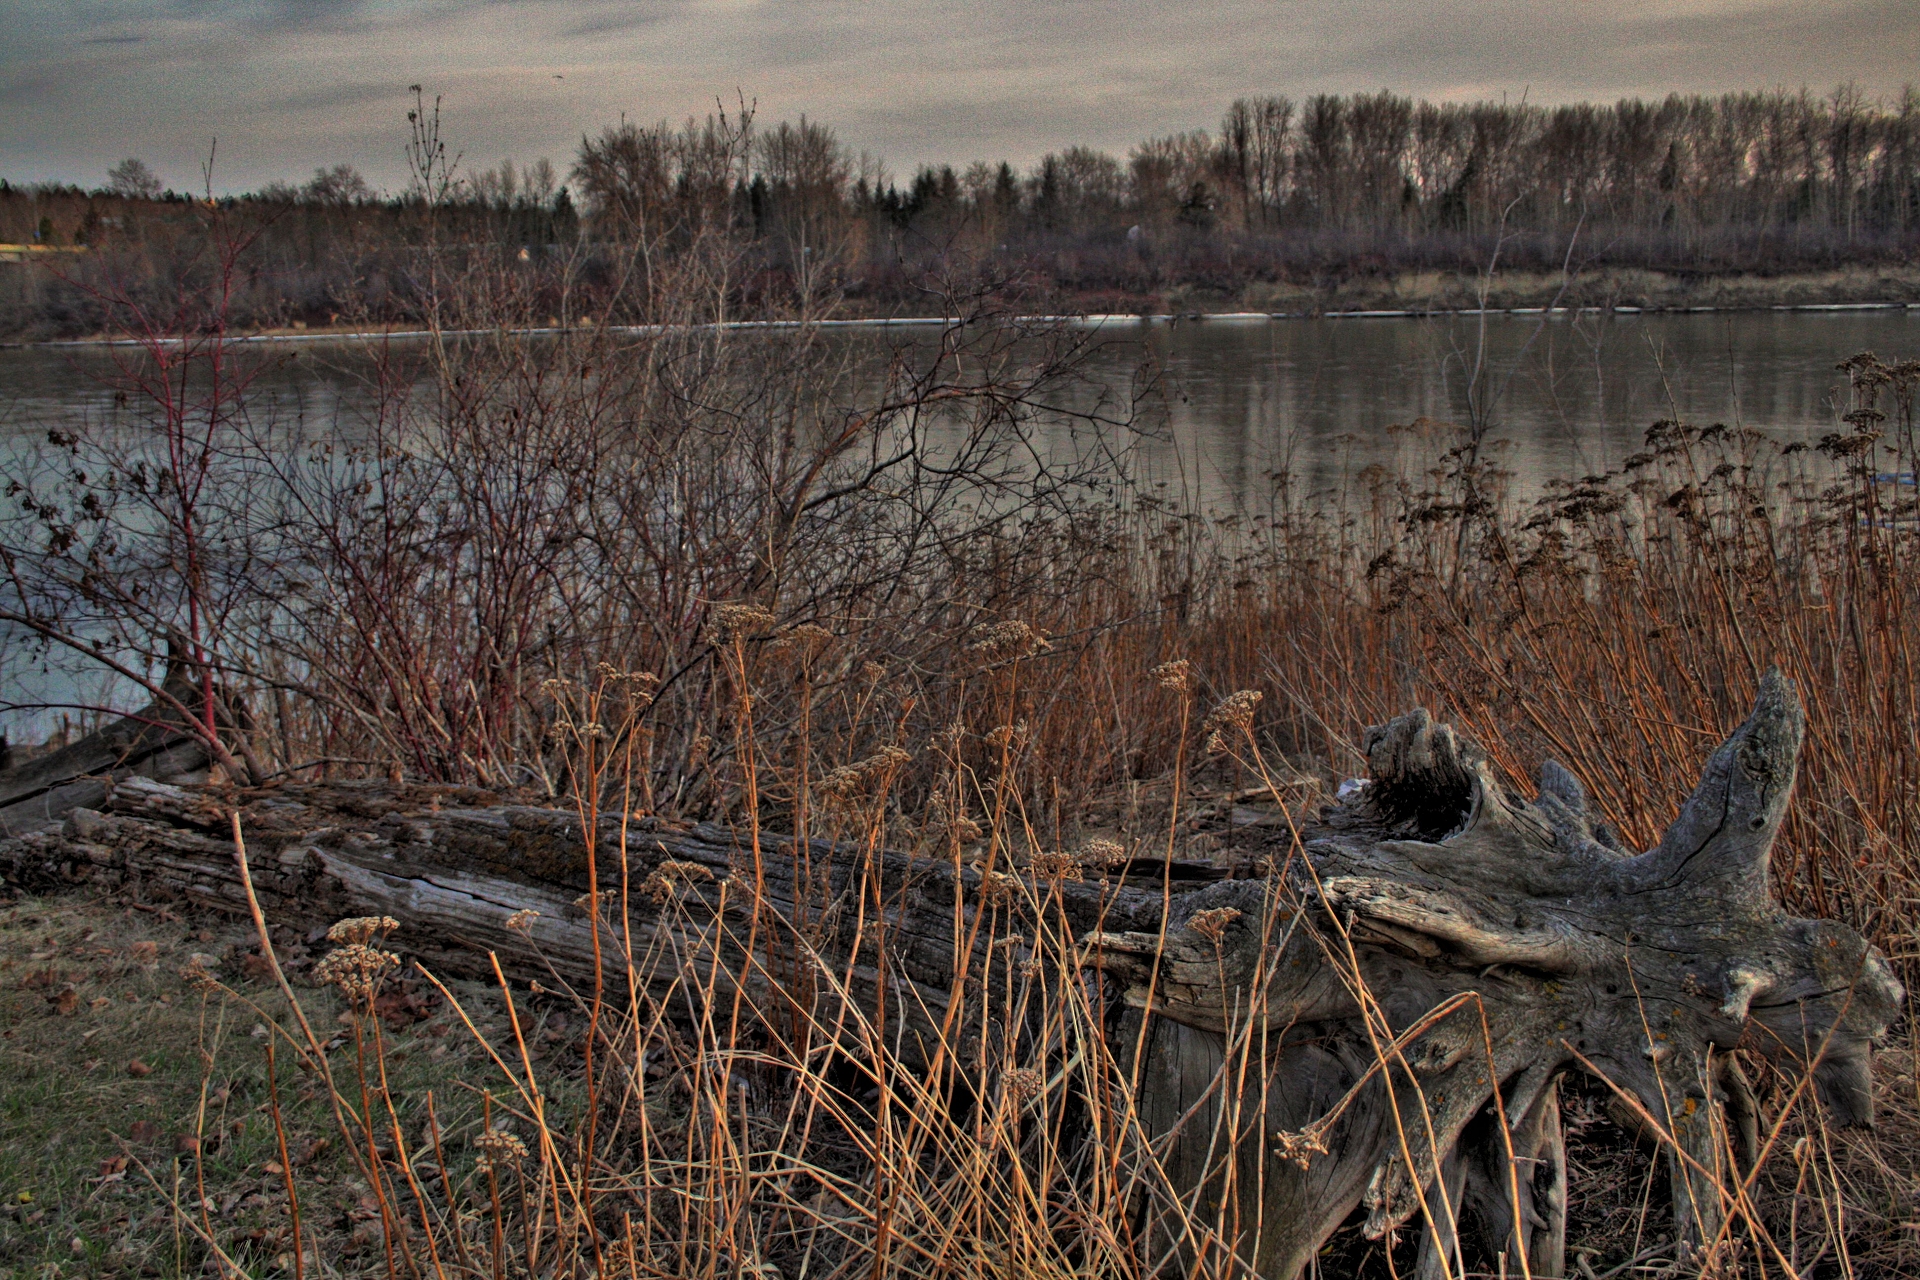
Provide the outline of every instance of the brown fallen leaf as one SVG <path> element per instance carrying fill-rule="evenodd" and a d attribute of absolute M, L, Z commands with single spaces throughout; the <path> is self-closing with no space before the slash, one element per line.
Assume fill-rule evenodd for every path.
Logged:
<path fill-rule="evenodd" d="M 129 1139 L 136 1143 L 146 1144 L 155 1141 L 160 1135 L 161 1127 L 158 1123 L 148 1120 L 137 1120 L 131 1126 L 129 1132 Z"/>
<path fill-rule="evenodd" d="M 110 997 L 101 996 L 95 998 L 88 1003 L 90 1008 L 97 1009 L 109 1006 L 112 1002 Z"/>
<path fill-rule="evenodd" d="M 105 1158 L 101 1163 L 99 1169 L 99 1175 L 103 1177 L 124 1172 L 129 1162 L 128 1157 L 123 1155 Z"/>
<path fill-rule="evenodd" d="M 316 1160 L 328 1149 L 329 1143 L 325 1137 L 316 1137 L 300 1150 L 293 1158 L 293 1163 L 297 1167 L 309 1164 Z"/>
<path fill-rule="evenodd" d="M 404 989 L 387 989 L 375 998 L 374 1010 L 390 1028 L 398 1030 L 429 1017 L 435 1009 L 432 1000 L 413 991 Z"/>
<path fill-rule="evenodd" d="M 126 1069 L 128 1075 L 135 1078 L 143 1078 L 150 1075 L 153 1069 L 150 1065 L 139 1059 L 133 1059 L 128 1062 Z"/>
<path fill-rule="evenodd" d="M 174 1136 L 173 1142 L 175 1153 L 181 1155 L 197 1155 L 200 1150 L 200 1140 L 197 1136 L 187 1133 L 179 1133 Z"/>
<path fill-rule="evenodd" d="M 70 986 L 47 998 L 49 1003 L 59 1016 L 70 1017 L 77 1014 L 80 1002 L 79 994 Z"/>
<path fill-rule="evenodd" d="M 285 1167 L 277 1161 L 269 1160 L 264 1163 L 263 1170 L 267 1174 L 276 1176 L 285 1174 Z"/>
<path fill-rule="evenodd" d="M 152 967 L 157 965 L 157 944 L 149 940 L 145 940 L 134 943 L 130 949 L 130 957 L 135 963 L 144 967 Z"/>

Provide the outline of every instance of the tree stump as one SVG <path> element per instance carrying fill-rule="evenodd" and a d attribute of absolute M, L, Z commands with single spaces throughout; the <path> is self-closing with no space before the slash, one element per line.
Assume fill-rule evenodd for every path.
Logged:
<path fill-rule="evenodd" d="M 1753 1099 L 1731 1053 L 1746 1048 L 1813 1075 L 1820 1099 L 1841 1125 L 1871 1123 L 1871 1051 L 1904 997 L 1885 959 L 1848 927 L 1786 916 L 1768 895 L 1768 854 L 1788 806 L 1804 719 L 1790 683 L 1769 673 L 1752 714 L 1710 758 L 1698 787 L 1656 849 L 1634 855 L 1588 812 L 1580 782 L 1550 762 L 1531 801 L 1508 793 L 1476 750 L 1420 710 L 1368 732 L 1371 784 L 1267 849 L 1268 875 L 1222 881 L 1210 867 L 1135 860 L 1090 880 L 962 857 L 931 857 L 646 818 L 583 821 L 570 810 L 507 805 L 476 789 L 361 783 L 218 791 L 123 778 L 57 830 L 0 841 L 0 874 L 19 884 L 98 882 L 239 914 L 251 911 L 231 830 L 235 813 L 246 836 L 250 879 L 269 920 L 302 927 L 376 913 L 399 919 L 403 946 L 434 968 L 591 985 L 597 946 L 609 991 L 685 1001 L 691 972 L 769 1018 L 800 1012 L 816 1027 L 878 1026 L 889 1052 L 907 1067 L 957 1055 L 955 1026 L 992 1023 L 985 1003 L 1049 929 L 1114 996 L 1106 1034 L 1144 1138 L 1134 1157 L 1157 1169 L 1156 1257 L 1232 1247 L 1264 1277 L 1291 1280 L 1356 1208 L 1374 1237 L 1421 1222 L 1420 1276 L 1458 1275 L 1464 1239 L 1538 1278 L 1564 1275 L 1567 1170 L 1556 1083 L 1570 1069 L 1603 1075 L 1667 1138 L 1680 1248 L 1712 1243 L 1729 1213 L 1720 1190 L 1752 1156 Z M 1218 1224 L 1204 1245 L 1184 1222 Z"/>
<path fill-rule="evenodd" d="M 1566 1168 L 1554 1084 L 1569 1068 L 1595 1072 L 1632 1097 L 1667 1136 L 1680 1247 L 1711 1242 L 1729 1211 L 1718 1188 L 1734 1178 L 1741 1119 L 1753 1106 L 1730 1052 L 1750 1048 L 1813 1076 L 1830 1116 L 1842 1126 L 1871 1123 L 1871 1045 L 1894 1017 L 1904 994 L 1884 958 L 1845 925 L 1786 916 L 1768 894 L 1768 854 L 1789 804 L 1804 717 L 1790 683 L 1770 672 L 1752 714 L 1710 758 L 1699 785 L 1656 849 L 1631 855 L 1587 812 L 1581 783 L 1549 762 L 1531 803 L 1506 793 L 1480 755 L 1421 710 L 1368 733 L 1371 785 L 1306 840 L 1293 869 L 1276 883 L 1218 883 L 1171 904 L 1168 936 L 1102 933 L 1097 963 L 1128 980 L 1127 1003 L 1152 1013 L 1140 1094 L 1150 1130 L 1165 1137 L 1170 1181 L 1230 1206 L 1245 1227 L 1243 1249 L 1263 1276 L 1292 1278 L 1357 1205 L 1376 1237 L 1418 1215 L 1427 1223 L 1422 1273 L 1439 1276 L 1458 1221 L 1536 1277 L 1564 1274 Z M 1214 1063 L 1243 1066 L 1225 1089 L 1214 1079 Z"/>

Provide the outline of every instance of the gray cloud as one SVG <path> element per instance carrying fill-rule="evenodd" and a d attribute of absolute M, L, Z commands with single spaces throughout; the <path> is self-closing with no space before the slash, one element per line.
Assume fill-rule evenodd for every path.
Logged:
<path fill-rule="evenodd" d="M 1170 6 L 1162 0 L 809 0 L 69 0 L 0 0 L 9 39 L 0 52 L 0 174 L 99 183 L 108 165 L 130 153 L 145 157 L 165 178 L 185 184 L 217 134 L 225 184 L 243 187 L 348 159 L 376 181 L 398 186 L 408 83 L 446 94 L 447 132 L 470 157 L 567 158 L 580 135 L 619 117 L 681 119 L 744 90 L 770 119 L 805 113 L 835 125 L 849 145 L 883 155 L 897 174 L 921 163 L 1004 157 L 1025 165 L 1047 150 L 1079 141 L 1120 151 L 1147 135 L 1212 125 L 1230 98 L 1249 92 L 1306 93 L 1387 87 L 1426 97 L 1527 96 L 1538 102 L 1807 85 L 1820 92 L 1851 78 L 1876 95 L 1893 95 L 1920 64 L 1920 9 L 1905 0 L 1617 0 L 1603 7 L 1532 0 L 1219 0 Z"/>

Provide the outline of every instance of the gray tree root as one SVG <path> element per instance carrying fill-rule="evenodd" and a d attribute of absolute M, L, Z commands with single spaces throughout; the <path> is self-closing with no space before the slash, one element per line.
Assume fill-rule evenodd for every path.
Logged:
<path fill-rule="evenodd" d="M 1769 673 L 1752 714 L 1709 759 L 1698 787 L 1656 849 L 1631 854 L 1587 810 L 1582 784 L 1550 762 L 1531 801 L 1509 793 L 1474 749 L 1420 710 L 1368 732 L 1371 785 L 1271 849 L 1265 879 L 1195 881 L 1192 868 L 1115 868 L 1097 880 L 783 837 L 646 819 L 600 821 L 589 835 L 572 811 L 506 806 L 480 791 L 367 784 L 297 785 L 228 794 L 125 777 L 55 830 L 0 842 L 0 873 L 18 884 L 94 881 L 237 913 L 247 910 L 229 824 L 239 812 L 254 882 L 269 920 L 304 927 L 351 915 L 393 915 L 404 947 L 433 968 L 584 985 L 593 978 L 596 907 L 605 978 L 621 998 L 630 981 L 662 1001 L 740 993 L 758 1018 L 914 1063 L 986 1059 L 1012 1035 L 996 996 L 1049 938 L 1110 987 L 1116 1012 L 1106 1034 L 1147 1138 L 1136 1159 L 1158 1173 L 1152 1248 L 1176 1262 L 1232 1248 L 1265 1277 L 1291 1280 L 1356 1209 L 1373 1237 L 1419 1224 L 1421 1279 L 1458 1275 L 1469 1249 L 1541 1278 L 1564 1275 L 1568 1168 L 1556 1084 L 1567 1070 L 1595 1072 L 1636 1102 L 1669 1150 L 1679 1248 L 1710 1248 L 1730 1212 L 1722 1190 L 1754 1156 L 1755 1100 L 1731 1053 L 1743 1048 L 1812 1074 L 1820 1100 L 1840 1125 L 1871 1123 L 1871 1052 L 1905 996 L 1883 957 L 1843 924 L 1787 916 L 1768 895 L 1768 856 L 1788 807 L 1804 720 L 1790 683 Z"/>

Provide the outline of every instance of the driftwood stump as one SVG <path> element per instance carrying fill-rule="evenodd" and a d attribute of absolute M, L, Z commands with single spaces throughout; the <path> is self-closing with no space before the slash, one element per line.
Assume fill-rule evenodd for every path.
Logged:
<path fill-rule="evenodd" d="M 1804 719 L 1790 684 L 1769 674 L 1752 715 L 1709 760 L 1699 786 L 1657 848 L 1633 855 L 1587 812 L 1580 782 L 1549 763 L 1530 802 L 1508 793 L 1475 750 L 1420 710 L 1369 732 L 1370 785 L 1270 847 L 1261 879 L 1139 859 L 1085 881 L 1000 866 L 643 818 L 599 821 L 589 833 L 571 810 L 510 806 L 474 789 L 333 783 L 223 793 L 124 777 L 56 830 L 0 841 L 0 875 L 30 885 L 89 880 L 241 914 L 249 911 L 230 825 L 238 813 L 254 885 L 269 919 L 303 928 L 349 915 L 394 915 L 407 949 L 442 971 L 490 972 L 494 955 L 509 977 L 591 981 L 597 902 L 606 982 L 621 997 L 630 976 L 655 997 L 683 999 L 696 969 L 764 1014 L 803 1009 L 818 1026 L 876 1025 L 902 1063 L 928 1062 L 972 1012 L 1023 958 L 1009 938 L 1060 930 L 1115 995 L 1107 1039 L 1125 1065 L 1138 1045 L 1136 1109 L 1150 1142 L 1135 1155 L 1163 1171 L 1159 1245 L 1174 1256 L 1196 1249 L 1174 1210 L 1183 1201 L 1268 1278 L 1290 1280 L 1357 1207 L 1373 1235 L 1422 1224 L 1421 1275 L 1459 1274 L 1463 1235 L 1537 1277 L 1564 1274 L 1566 1167 L 1556 1083 L 1570 1069 L 1603 1075 L 1668 1135 L 1681 1246 L 1712 1242 L 1728 1213 L 1718 1188 L 1752 1155 L 1754 1102 L 1731 1051 L 1746 1048 L 1812 1072 L 1822 1101 L 1839 1124 L 1870 1123 L 1870 1052 L 1904 997 L 1885 960 L 1846 926 L 1786 916 L 1768 896 L 1768 853 L 1788 805 Z"/>

